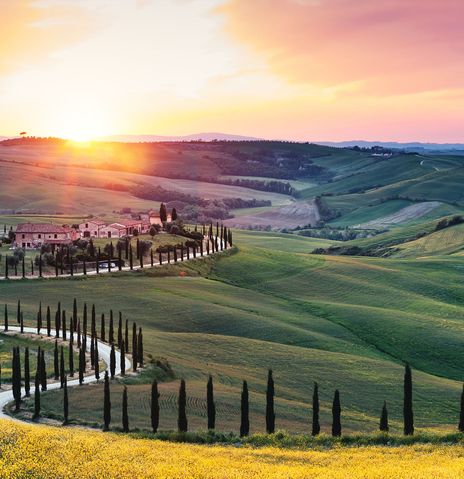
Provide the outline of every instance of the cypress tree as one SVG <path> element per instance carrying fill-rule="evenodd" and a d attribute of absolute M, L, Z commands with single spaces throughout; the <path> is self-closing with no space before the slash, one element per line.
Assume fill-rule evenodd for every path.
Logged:
<path fill-rule="evenodd" d="M 144 363 L 143 352 L 143 338 L 142 329 L 143 328 L 139 327 L 138 339 L 137 344 L 137 356 L 138 362 L 140 367 L 143 367 Z"/>
<path fill-rule="evenodd" d="M 184 379 L 181 379 L 179 392 L 178 405 L 178 432 L 188 432 L 188 424 L 186 412 L 186 387 Z"/>
<path fill-rule="evenodd" d="M 129 431 L 128 407 L 127 387 L 125 386 L 124 386 L 123 394 L 122 407 L 122 422 L 123 432 L 128 433 Z"/>
<path fill-rule="evenodd" d="M 68 418 L 69 414 L 68 393 L 67 382 L 67 378 L 65 375 L 64 381 L 63 402 L 63 412 L 64 420 L 63 425 L 67 425 L 69 422 Z"/>
<path fill-rule="evenodd" d="M 130 270 L 133 270 L 133 255 L 132 244 L 130 244 L 129 249 L 129 260 Z"/>
<path fill-rule="evenodd" d="M 91 335 L 94 337 L 96 337 L 96 315 L 95 306 L 96 305 L 92 304 L 91 317 Z"/>
<path fill-rule="evenodd" d="M 152 268 L 154 265 L 154 260 L 153 251 L 154 250 L 150 249 L 150 263 Z"/>
<path fill-rule="evenodd" d="M 119 350 L 121 348 L 122 340 L 123 340 L 122 335 L 122 315 L 120 311 L 119 314 L 118 329 L 117 334 L 118 346 Z"/>
<path fill-rule="evenodd" d="M 241 412 L 240 435 L 241 437 L 248 436 L 250 427 L 249 420 L 249 395 L 247 381 L 243 381 L 243 385 L 241 395 Z"/>
<path fill-rule="evenodd" d="M 159 403 L 159 399 L 160 395 L 158 391 L 158 385 L 155 379 L 152 384 L 151 391 L 151 424 L 153 433 L 157 432 L 159 425 L 159 414 L 160 410 Z"/>
<path fill-rule="evenodd" d="M 5 262 L 5 278 L 8 279 L 9 277 L 8 260 L 8 255 L 6 255 Z"/>
<path fill-rule="evenodd" d="M 91 369 L 94 370 L 95 366 L 95 344 L 94 340 L 95 338 L 92 330 L 92 333 L 90 341 L 90 353 L 91 365 Z"/>
<path fill-rule="evenodd" d="M 96 273 L 99 274 L 100 260 L 100 247 L 97 252 L 96 259 Z"/>
<path fill-rule="evenodd" d="M 121 342 L 120 353 L 120 362 L 121 376 L 125 376 L 125 345 L 124 341 Z"/>
<path fill-rule="evenodd" d="M 55 340 L 54 353 L 54 379 L 57 380 L 59 379 L 59 358 L 58 345 L 57 340 Z"/>
<path fill-rule="evenodd" d="M 74 332 L 76 329 L 78 312 L 77 311 L 77 301 L 75 297 L 73 300 L 73 312 L 72 314 L 74 329 L 75 327 Z"/>
<path fill-rule="evenodd" d="M 59 338 L 60 332 L 60 314 L 57 310 L 55 313 L 55 338 Z"/>
<path fill-rule="evenodd" d="M 25 264 L 25 256 L 23 256 L 22 261 L 22 278 L 24 279 L 26 277 Z"/>
<path fill-rule="evenodd" d="M 70 326 L 69 331 L 70 339 L 71 343 L 74 343 L 74 332 L 76 327 L 74 323 L 74 319 L 72 316 L 70 319 Z"/>
<path fill-rule="evenodd" d="M 332 410 L 332 415 L 333 419 L 332 424 L 332 436 L 337 437 L 341 436 L 342 429 L 341 424 L 341 412 L 340 397 L 338 389 L 335 392 L 333 401 Z"/>
<path fill-rule="evenodd" d="M 21 304 L 20 300 L 18 300 L 17 305 L 17 323 L 20 324 L 21 314 Z"/>
<path fill-rule="evenodd" d="M 51 335 L 51 313 L 49 305 L 48 307 L 47 305 L 46 318 L 47 336 L 50 337 Z"/>
<path fill-rule="evenodd" d="M 98 382 L 99 378 L 100 380 L 99 360 L 98 341 L 96 337 L 94 339 L 95 344 L 94 349 L 94 358 L 95 376 Z"/>
<path fill-rule="evenodd" d="M 7 304 L 5 304 L 4 311 L 4 331 L 8 331 L 8 308 Z"/>
<path fill-rule="evenodd" d="M 125 321 L 124 342 L 125 341 L 126 348 L 126 352 L 130 351 L 129 350 L 128 343 L 129 345 L 129 322 L 127 318 Z"/>
<path fill-rule="evenodd" d="M 40 379 L 39 370 L 37 369 L 35 377 L 35 383 L 34 404 L 34 413 L 33 418 L 34 420 L 38 420 L 40 416 L 41 403 L 40 398 Z"/>
<path fill-rule="evenodd" d="M 228 231 L 228 240 L 229 244 L 232 248 L 233 245 L 232 238 L 232 232 L 230 228 Z"/>
<path fill-rule="evenodd" d="M 24 320 L 23 313 L 21 310 L 20 326 L 20 332 L 23 333 L 24 333 Z"/>
<path fill-rule="evenodd" d="M 269 435 L 275 432 L 275 422 L 274 399 L 274 383 L 273 376 L 271 368 L 268 372 L 268 376 L 266 396 L 266 430 Z"/>
<path fill-rule="evenodd" d="M 24 367 L 24 381 L 25 395 L 26 397 L 30 397 L 30 369 L 29 352 L 29 348 L 27 347 L 25 348 Z"/>
<path fill-rule="evenodd" d="M 113 310 L 110 310 L 109 329 L 109 343 L 112 344 L 114 343 L 114 327 L 113 314 Z"/>
<path fill-rule="evenodd" d="M 42 256 L 43 255 L 39 254 L 39 277 L 42 277 Z"/>
<path fill-rule="evenodd" d="M 312 423 L 312 436 L 317 436 L 320 432 L 319 412 L 320 408 L 319 403 L 319 399 L 318 386 L 317 382 L 314 383 L 313 398 Z"/>
<path fill-rule="evenodd" d="M 42 304 L 40 301 L 39 306 L 39 310 L 37 316 L 37 334 L 41 334 L 40 333 L 42 326 Z"/>
<path fill-rule="evenodd" d="M 211 375 L 209 375 L 207 386 L 207 408 L 208 430 L 212 430 L 215 429 L 216 412 L 216 408 L 214 400 L 213 379 Z"/>
<path fill-rule="evenodd" d="M 77 326 L 77 347 L 80 348 L 81 348 L 82 344 L 81 341 L 81 326 L 80 319 L 78 319 Z"/>
<path fill-rule="evenodd" d="M 110 361 L 110 371 L 111 379 L 114 379 L 115 375 L 116 363 L 116 358 L 114 344 L 111 344 Z"/>
<path fill-rule="evenodd" d="M 70 338 L 69 345 L 69 373 L 70 377 L 74 377 L 74 358 L 73 343 L 71 339 Z"/>
<path fill-rule="evenodd" d="M 86 259 L 84 257 L 83 260 L 83 275 L 87 275 Z"/>
<path fill-rule="evenodd" d="M 111 411 L 110 388 L 108 375 L 108 371 L 105 371 L 104 382 L 104 414 L 103 412 L 104 425 L 103 430 L 108 432 L 110 426 L 111 418 Z"/>
<path fill-rule="evenodd" d="M 136 323 L 133 323 L 132 340 L 132 352 L 133 372 L 137 371 L 138 358 L 137 351 L 137 338 Z"/>
<path fill-rule="evenodd" d="M 163 223 L 167 222 L 167 214 L 166 207 L 164 203 L 161 203 L 159 213 L 161 222 Z"/>
<path fill-rule="evenodd" d="M 19 347 L 13 348 L 12 369 L 12 386 L 13 394 L 15 405 L 15 410 L 18 411 L 20 407 L 21 397 L 21 371 L 19 351 Z"/>
<path fill-rule="evenodd" d="M 42 391 L 46 391 L 47 389 L 47 374 L 45 358 L 45 352 L 42 348 L 41 353 L 41 358 L 40 356 L 41 365 L 41 381 Z"/>
<path fill-rule="evenodd" d="M 158 247 L 158 260 L 160 265 L 162 265 L 162 253 L 160 249 Z"/>
<path fill-rule="evenodd" d="M 63 346 L 61 346 L 60 351 L 60 388 L 64 388 L 65 369 L 64 350 Z"/>
<path fill-rule="evenodd" d="M 82 340 L 82 345 L 84 352 L 85 353 L 87 349 L 87 307 L 86 303 L 84 303 L 83 316 L 83 321 Z"/>
<path fill-rule="evenodd" d="M 104 313 L 102 313 L 101 318 L 101 326 L 100 337 L 103 342 L 107 341 L 106 340 L 105 323 L 105 317 Z"/>
<path fill-rule="evenodd" d="M 122 269 L 122 251 L 120 247 L 118 247 L 118 270 L 121 271 Z"/>
<path fill-rule="evenodd" d="M 412 400 L 412 375 L 410 367 L 407 362 L 405 366 L 404 383 L 404 403 L 403 407 L 404 425 L 404 435 L 413 435 L 414 433 L 413 405 Z"/>
<path fill-rule="evenodd" d="M 460 415 L 459 420 L 458 429 L 460 432 L 464 432 L 464 385 L 463 383 L 463 388 L 461 393 L 460 408 Z"/>
<path fill-rule="evenodd" d="M 388 418 L 388 413 L 386 401 L 384 401 L 381 413 L 380 421 L 380 425 L 379 427 L 380 431 L 384 432 L 388 432 L 389 431 Z"/>
<path fill-rule="evenodd" d="M 62 338 L 65 342 L 67 338 L 67 333 L 66 316 L 66 312 L 64 309 L 62 312 Z"/>
<path fill-rule="evenodd" d="M 85 354 L 83 349 L 82 346 L 79 350 L 79 384 L 82 385 L 84 381 L 85 369 L 85 362 L 86 362 L 85 358 Z"/>

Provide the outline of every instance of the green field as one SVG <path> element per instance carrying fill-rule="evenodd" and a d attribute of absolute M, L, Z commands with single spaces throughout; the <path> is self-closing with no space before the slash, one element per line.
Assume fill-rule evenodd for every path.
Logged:
<path fill-rule="evenodd" d="M 453 429 L 457 420 L 464 354 L 464 310 L 462 306 L 464 258 L 453 256 L 424 259 L 394 259 L 318 256 L 307 254 L 318 244 L 331 242 L 289 235 L 235 231 L 236 251 L 225 255 L 149 272 L 125 273 L 96 278 L 60 280 L 53 279 L 29 282 L 26 296 L 21 282 L 0 283 L 2 295 L 13 308 L 17 298 L 22 298 L 27 319 L 33 320 L 39 300 L 54 306 L 59 299 L 68 310 L 75 296 L 81 309 L 84 301 L 97 306 L 97 313 L 122 310 L 124 317 L 143 327 L 146 357 L 167 359 L 177 379 L 183 377 L 187 380 L 188 410 L 191 428 L 205 428 L 205 384 L 208 373 L 214 376 L 218 414 L 217 423 L 220 430 L 238 430 L 240 382 L 246 378 L 250 384 L 252 431 L 264 431 L 264 394 L 267 369 L 273 368 L 276 381 L 277 427 L 300 433 L 308 430 L 313 380 L 320 383 L 323 430 L 329 430 L 331 400 L 335 387 L 341 390 L 344 428 L 348 431 L 375 431 L 383 399 L 388 401 L 393 431 L 401 431 L 403 361 L 410 361 L 414 372 L 416 425 L 420 428 Z M 176 425 L 176 399 L 178 380 L 167 377 L 160 368 L 150 365 L 140 378 L 128 378 L 131 422 L 135 428 L 148 428 L 149 382 L 155 376 L 161 379 L 161 429 L 173 429 Z M 101 423 L 101 385 L 74 388 L 70 394 L 72 419 L 95 424 Z M 50 392 L 43 396 L 43 410 L 60 415 L 61 394 Z M 115 422 L 118 421 L 121 385 L 114 385 L 113 405 Z M 182 269 L 189 274 L 185 277 L 178 277 Z"/>

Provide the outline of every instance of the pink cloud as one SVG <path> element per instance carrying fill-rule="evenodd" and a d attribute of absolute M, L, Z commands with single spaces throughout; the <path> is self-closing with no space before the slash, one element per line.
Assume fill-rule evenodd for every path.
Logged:
<path fill-rule="evenodd" d="M 464 76 L 464 63 L 461 58 L 464 45 L 464 29 L 461 22 L 464 17 L 464 2 L 457 0 L 322 0 L 228 0 L 220 11 L 225 15 L 227 28 L 234 36 L 264 56 L 273 70 L 292 82 L 329 86 L 359 81 L 363 92 L 375 95 L 401 94 L 461 87 Z"/>

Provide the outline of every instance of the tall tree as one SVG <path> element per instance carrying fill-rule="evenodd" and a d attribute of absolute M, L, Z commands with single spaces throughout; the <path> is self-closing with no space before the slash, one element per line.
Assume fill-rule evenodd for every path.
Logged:
<path fill-rule="evenodd" d="M 77 302 L 76 298 L 74 298 L 73 303 L 73 311 L 72 315 L 74 328 L 75 328 L 76 328 L 77 322 L 77 314 L 78 316 L 77 309 Z M 77 329 L 73 329 L 75 330 Z"/>
<path fill-rule="evenodd" d="M 153 434 L 157 432 L 159 425 L 159 410 L 160 412 L 159 399 L 160 395 L 158 391 L 158 385 L 155 379 L 152 384 L 151 391 L 151 423 Z"/>
<path fill-rule="evenodd" d="M 99 365 L 99 358 L 98 341 L 96 337 L 94 339 L 95 344 L 94 349 L 94 358 L 95 376 L 98 382 L 99 378 L 100 380 Z"/>
<path fill-rule="evenodd" d="M 207 414 L 208 430 L 212 430 L 215 429 L 216 412 L 216 408 L 214 400 L 213 377 L 209 375 L 207 386 Z"/>
<path fill-rule="evenodd" d="M 29 349 L 26 345 L 25 349 L 24 362 L 24 380 L 25 396 L 28 397 L 30 396 L 30 366 L 29 353 Z"/>
<path fill-rule="evenodd" d="M 275 422 L 274 399 L 274 393 L 275 395 L 274 387 L 274 383 L 272 370 L 270 369 L 268 372 L 268 377 L 266 395 L 266 430 L 269 435 L 275 432 Z"/>
<path fill-rule="evenodd" d="M 320 427 L 319 412 L 320 408 L 319 403 L 319 397 L 318 386 L 317 382 L 314 382 L 313 398 L 312 419 L 312 436 L 317 436 L 320 432 Z"/>
<path fill-rule="evenodd" d="M 175 207 L 174 207 L 171 212 L 171 221 L 176 221 L 178 217 L 177 211 Z"/>
<path fill-rule="evenodd" d="M 111 379 L 114 379 L 115 375 L 116 365 L 116 358 L 114 344 L 111 344 L 110 359 L 110 371 Z"/>
<path fill-rule="evenodd" d="M 80 319 L 78 319 L 77 326 L 77 347 L 80 348 L 81 348 L 82 344 L 81 339 L 81 324 Z"/>
<path fill-rule="evenodd" d="M 332 424 L 332 436 L 336 437 L 341 436 L 342 429 L 341 422 L 341 408 L 339 391 L 338 388 L 335 392 L 333 401 L 332 410 L 332 415 L 333 419 Z"/>
<path fill-rule="evenodd" d="M 413 411 L 412 388 L 412 375 L 410 367 L 407 362 L 405 366 L 404 383 L 404 402 L 403 406 L 404 428 L 404 435 L 414 435 L 414 420 Z"/>
<path fill-rule="evenodd" d="M 64 350 L 63 346 L 61 346 L 60 351 L 60 388 L 64 388 L 65 369 Z"/>
<path fill-rule="evenodd" d="M 42 326 L 42 304 L 43 303 L 39 302 L 39 310 L 37 314 L 37 334 L 41 334 L 40 333 Z"/>
<path fill-rule="evenodd" d="M 137 359 L 140 367 L 143 367 L 144 363 L 143 354 L 144 356 L 143 347 L 143 336 L 142 329 L 140 326 L 137 341 Z"/>
<path fill-rule="evenodd" d="M 33 418 L 34 420 L 38 420 L 40 416 L 41 403 L 40 399 L 40 376 L 39 369 L 37 369 L 35 376 L 35 382 L 34 403 L 34 411 Z M 40 363 L 37 363 L 37 368 L 39 368 L 38 364 Z"/>
<path fill-rule="evenodd" d="M 137 353 L 137 338 L 136 323 L 133 323 L 132 350 L 132 360 L 133 372 L 137 371 L 138 358 Z"/>
<path fill-rule="evenodd" d="M 124 386 L 123 394 L 122 407 L 122 420 L 123 432 L 129 432 L 128 406 L 127 388 L 128 387 Z"/>
<path fill-rule="evenodd" d="M 18 411 L 20 407 L 21 397 L 21 373 L 20 358 L 19 347 L 13 347 L 12 371 L 12 386 L 13 394 L 15 405 L 15 410 Z"/>
<path fill-rule="evenodd" d="M 122 340 L 123 340 L 122 335 L 122 315 L 120 311 L 119 314 L 118 329 L 117 334 L 118 346 L 119 350 L 121 348 Z"/>
<path fill-rule="evenodd" d="M 389 430 L 388 417 L 388 413 L 386 401 L 384 401 L 381 413 L 379 429 L 383 432 L 388 432 Z"/>
<path fill-rule="evenodd" d="M 18 300 L 17 305 L 17 323 L 20 324 L 21 312 L 21 302 L 22 301 Z"/>
<path fill-rule="evenodd" d="M 51 335 L 51 313 L 50 308 L 51 307 L 47 306 L 46 314 L 46 318 L 47 336 L 50 337 Z"/>
<path fill-rule="evenodd" d="M 70 377 L 74 377 L 74 356 L 73 343 L 71 339 L 69 341 L 69 373 Z"/>
<path fill-rule="evenodd" d="M 122 341 L 120 349 L 120 362 L 121 376 L 125 376 L 125 343 L 126 342 Z"/>
<path fill-rule="evenodd" d="M 67 425 L 69 422 L 69 413 L 68 394 L 67 379 L 65 375 L 64 381 L 63 402 L 63 414 L 64 418 L 63 425 Z"/>
<path fill-rule="evenodd" d="M 464 432 L 464 385 L 463 383 L 463 388 L 461 393 L 460 404 L 460 415 L 459 420 L 458 429 L 460 432 Z"/>
<path fill-rule="evenodd" d="M 126 347 L 126 352 L 129 352 L 129 346 L 128 348 L 129 340 L 129 320 L 127 319 L 126 318 L 125 322 L 124 339 Z M 120 317 L 122 318 L 122 314 L 123 313 L 119 312 Z"/>
<path fill-rule="evenodd" d="M 85 357 L 85 353 L 82 347 L 79 350 L 79 384 L 82 385 L 84 381 L 85 369 L 86 360 Z"/>
<path fill-rule="evenodd" d="M 108 371 L 105 371 L 104 382 L 104 414 L 103 412 L 104 425 L 103 430 L 108 432 L 110 426 L 111 418 L 111 411 L 110 388 L 108 375 Z"/>
<path fill-rule="evenodd" d="M 241 412 L 240 435 L 241 437 L 248 436 L 250 427 L 249 418 L 249 395 L 247 381 L 243 381 L 243 385 L 241 395 Z"/>
<path fill-rule="evenodd" d="M 54 379 L 57 380 L 59 379 L 59 359 L 58 344 L 56 339 L 55 338 L 54 353 Z"/>
<path fill-rule="evenodd" d="M 113 314 L 113 310 L 110 310 L 109 329 L 109 343 L 112 344 L 114 343 L 114 323 Z"/>
<path fill-rule="evenodd" d="M 160 220 L 163 224 L 164 223 L 167 221 L 167 214 L 166 207 L 164 203 L 161 203 L 159 212 L 160 216 Z"/>
<path fill-rule="evenodd" d="M 67 331 L 66 316 L 66 312 L 64 309 L 62 312 L 62 338 L 65 342 L 67 338 Z"/>
<path fill-rule="evenodd" d="M 45 352 L 42 348 L 40 357 L 41 365 L 41 385 L 42 391 L 46 391 L 47 389 L 47 374 L 45 356 Z"/>
<path fill-rule="evenodd" d="M 5 304 L 4 311 L 4 331 L 8 331 L 8 325 L 9 327 L 8 320 L 8 308 L 7 304 Z"/>
<path fill-rule="evenodd" d="M 187 432 L 188 428 L 188 422 L 186 412 L 186 387 L 184 379 L 181 379 L 179 392 L 178 405 L 178 428 L 179 432 Z"/>
<path fill-rule="evenodd" d="M 105 316 L 103 312 L 101 315 L 101 319 L 100 336 L 101 339 L 104 343 L 106 340 L 105 323 Z"/>
<path fill-rule="evenodd" d="M 85 353 L 87 349 L 87 307 L 86 303 L 84 303 L 83 314 L 83 320 L 82 339 L 82 346 Z"/>

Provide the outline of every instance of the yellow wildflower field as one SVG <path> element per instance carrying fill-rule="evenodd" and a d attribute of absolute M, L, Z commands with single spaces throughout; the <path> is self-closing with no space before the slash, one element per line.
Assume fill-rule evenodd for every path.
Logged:
<path fill-rule="evenodd" d="M 0 421 L 0 475 L 1 479 L 18 478 L 104 478 L 213 479 L 230 479 L 351 478 L 408 478 L 464 478 L 464 447 L 457 445 L 423 445 L 392 447 L 378 446 L 328 449 L 322 450 L 291 450 L 275 448 L 261 448 L 180 444 L 144 439 L 138 439 L 112 433 L 105 433 L 77 428 L 62 428 L 28 425 L 6 421 Z"/>

